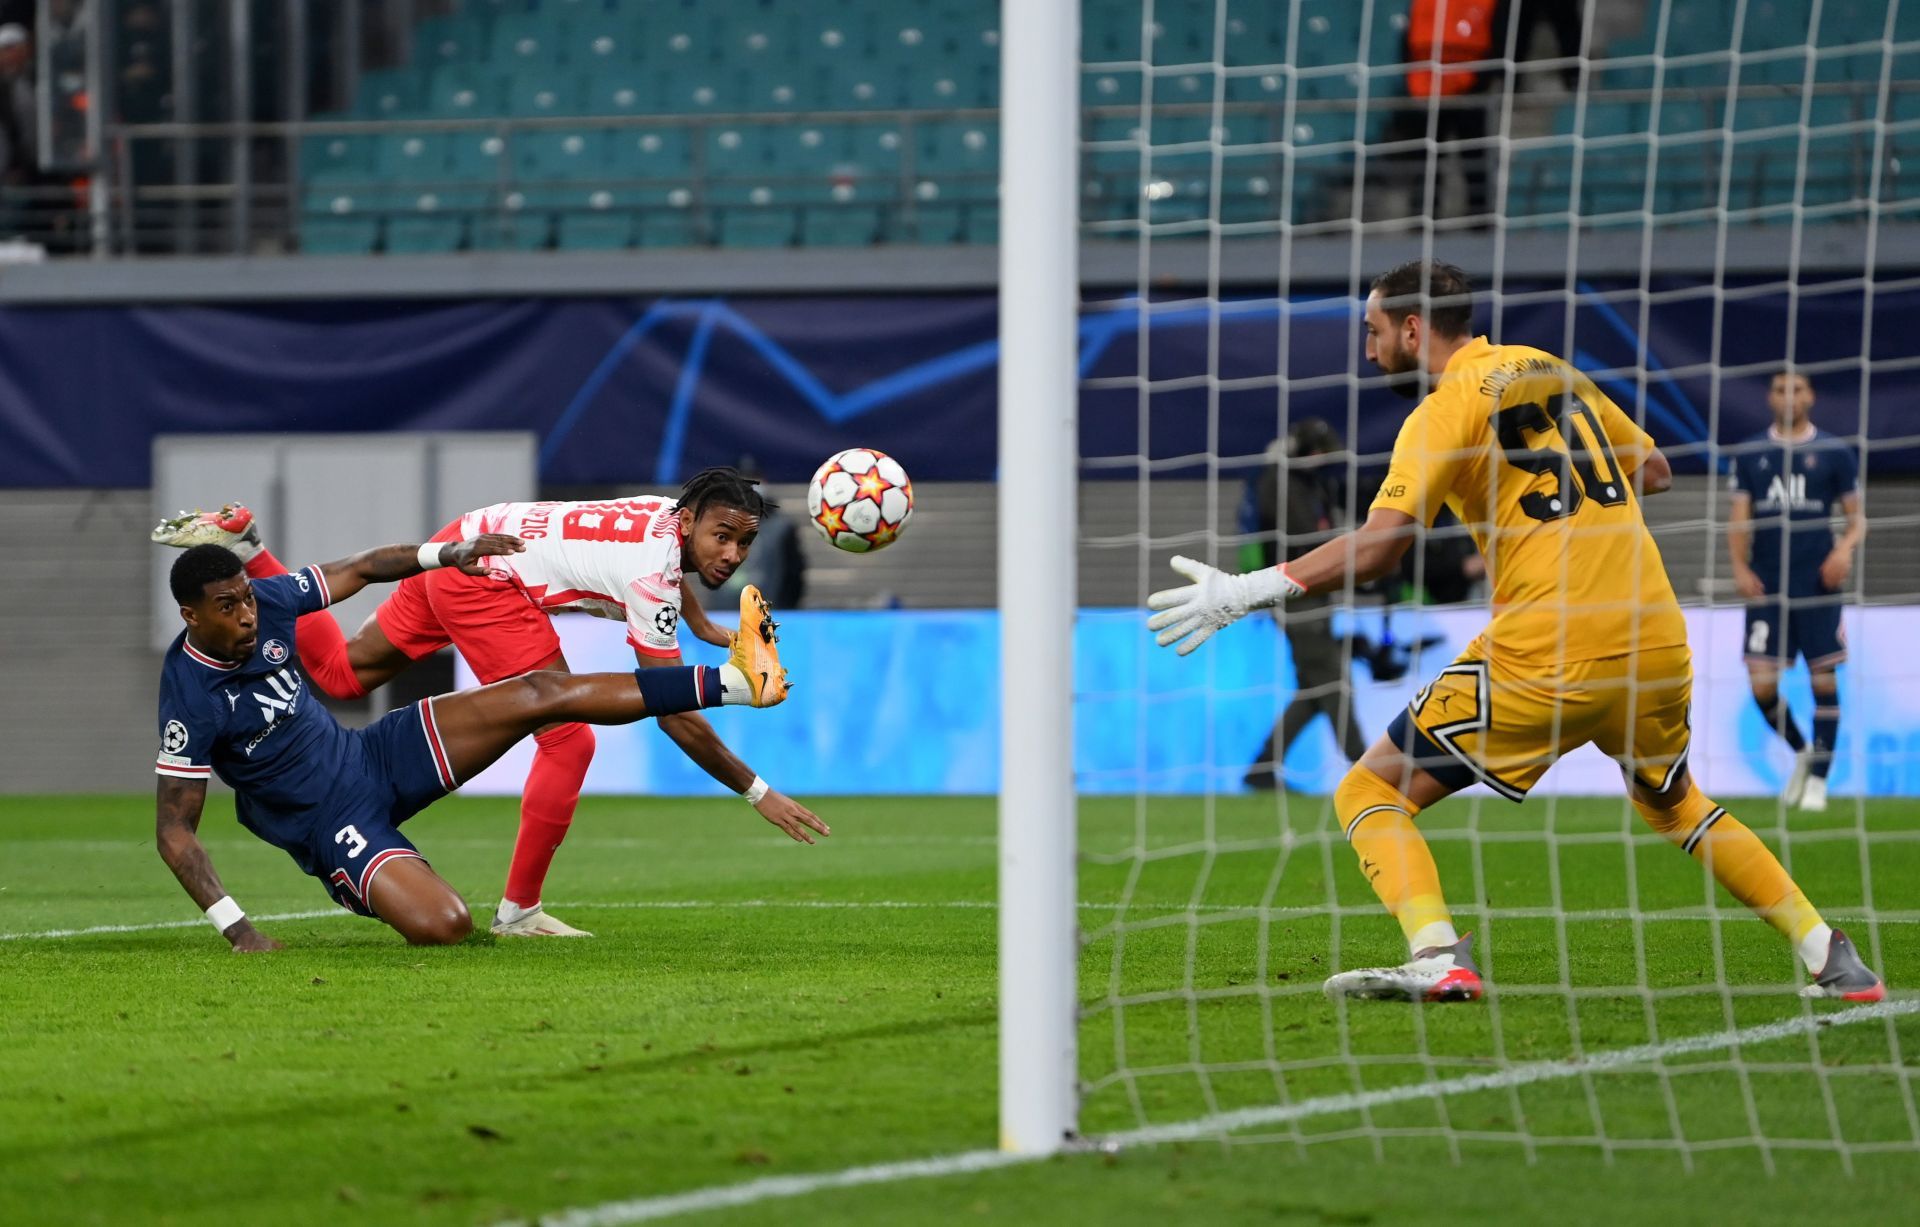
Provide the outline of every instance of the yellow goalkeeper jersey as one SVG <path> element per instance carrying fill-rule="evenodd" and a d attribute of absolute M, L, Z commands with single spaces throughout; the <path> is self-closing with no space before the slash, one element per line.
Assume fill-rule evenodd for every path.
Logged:
<path fill-rule="evenodd" d="M 1429 527 L 1443 505 L 1467 526 L 1486 560 L 1493 589 L 1493 619 L 1486 633 L 1496 660 L 1523 667 L 1592 660 L 1686 643 L 1685 624 L 1655 542 L 1648 531 L 1629 479 L 1655 447 L 1652 439 L 1586 377 L 1556 356 L 1527 346 L 1495 346 L 1478 336 L 1453 355 L 1433 390 L 1410 415 L 1397 436 L 1390 467 L 1373 507 L 1399 510 Z"/>

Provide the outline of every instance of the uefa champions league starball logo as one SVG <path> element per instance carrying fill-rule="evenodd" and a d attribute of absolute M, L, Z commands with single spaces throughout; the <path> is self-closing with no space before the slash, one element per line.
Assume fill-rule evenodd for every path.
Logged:
<path fill-rule="evenodd" d="M 289 655 L 288 648 L 283 642 L 276 639 L 270 639 L 263 644 L 261 650 L 263 657 L 267 663 L 277 665 L 284 663 Z"/>

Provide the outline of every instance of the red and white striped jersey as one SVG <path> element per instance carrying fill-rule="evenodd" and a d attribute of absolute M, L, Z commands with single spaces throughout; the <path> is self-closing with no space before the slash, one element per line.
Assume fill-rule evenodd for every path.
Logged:
<path fill-rule="evenodd" d="M 612 501 L 503 503 L 468 512 L 461 519 L 461 535 L 468 540 L 482 533 L 514 534 L 526 541 L 526 552 L 487 559 L 487 565 L 502 573 L 537 606 L 546 611 L 576 610 L 628 623 L 628 640 L 641 654 L 670 657 L 679 653 L 677 635 L 682 599 L 681 530 L 674 499 L 656 496 L 640 496 Z"/>

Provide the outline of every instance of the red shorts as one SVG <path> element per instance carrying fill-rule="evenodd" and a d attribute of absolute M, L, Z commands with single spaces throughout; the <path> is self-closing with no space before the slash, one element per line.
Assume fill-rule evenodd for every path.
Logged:
<path fill-rule="evenodd" d="M 448 567 L 404 579 L 374 614 L 387 639 L 414 661 L 452 644 L 483 683 L 492 683 L 533 670 L 561 653 L 561 645 L 550 617 L 509 582 L 485 576 L 469 576 Z M 430 538 L 436 543 L 462 539 L 457 520 Z"/>

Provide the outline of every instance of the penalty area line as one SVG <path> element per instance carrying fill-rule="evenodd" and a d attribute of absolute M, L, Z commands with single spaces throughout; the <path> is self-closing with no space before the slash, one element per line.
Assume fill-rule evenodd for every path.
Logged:
<path fill-rule="evenodd" d="M 1673 1058 L 1768 1043 L 1831 1029 L 1920 1013 L 1920 999 L 1905 999 L 1849 1008 L 1830 1014 L 1804 1015 L 1726 1032 L 1704 1034 L 1596 1053 L 1575 1060 L 1532 1062 L 1482 1074 L 1316 1098 L 1291 1104 L 1238 1110 L 1166 1125 L 1148 1126 L 1098 1139 L 1121 1148 L 1218 1137 L 1236 1131 L 1385 1106 L 1576 1078 L 1589 1074 L 1644 1065 Z M 816 1192 L 917 1179 L 958 1176 L 1039 1161 L 1053 1156 L 978 1150 L 918 1159 L 847 1168 L 839 1171 L 764 1178 L 739 1184 L 712 1186 L 670 1195 L 568 1209 L 539 1217 L 539 1227 L 612 1227 L 808 1195 Z M 501 1227 L 525 1227 L 524 1219 Z"/>

